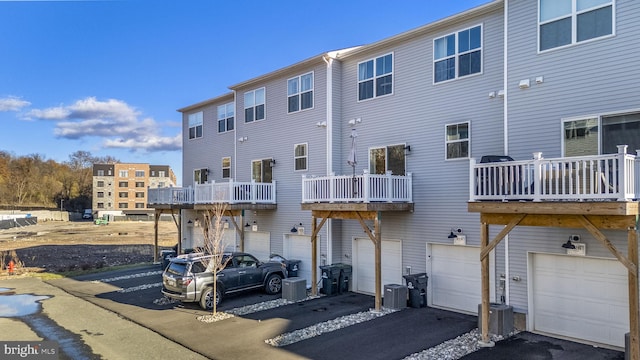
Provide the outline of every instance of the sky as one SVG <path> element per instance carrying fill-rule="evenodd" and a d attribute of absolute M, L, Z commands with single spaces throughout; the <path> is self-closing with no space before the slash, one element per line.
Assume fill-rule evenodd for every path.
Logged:
<path fill-rule="evenodd" d="M 181 183 L 182 172 L 181 133 L 181 116 L 178 109 L 230 92 L 228 87 L 328 51 L 372 43 L 483 4 L 490 0 L 327 0 L 323 1 L 263 0 L 187 0 L 51 1 L 0 1 L 0 149 L 18 157 L 38 154 L 58 162 L 68 161 L 71 154 L 79 150 L 86 151 L 97 157 L 111 156 L 125 163 L 145 163 L 171 166 Z"/>

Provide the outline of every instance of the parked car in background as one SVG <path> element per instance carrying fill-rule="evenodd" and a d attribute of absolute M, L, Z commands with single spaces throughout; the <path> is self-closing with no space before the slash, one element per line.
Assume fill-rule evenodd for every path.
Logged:
<path fill-rule="evenodd" d="M 202 253 L 192 253 L 172 258 L 163 273 L 163 282 L 162 293 L 167 297 L 185 302 L 198 302 L 203 309 L 208 310 L 212 309 L 214 300 L 213 291 L 213 267 L 210 261 L 213 255 L 206 255 Z M 217 281 L 217 295 L 216 300 L 218 304 L 225 295 L 245 290 L 262 288 L 268 294 L 276 294 L 282 290 L 282 281 L 287 275 L 286 265 L 280 262 L 268 261 L 263 263 L 249 253 L 236 252 L 223 254 L 222 262 L 227 264 L 224 269 L 218 272 Z"/>
<path fill-rule="evenodd" d="M 83 215 L 82 214 L 82 219 L 93 219 L 92 209 L 85 209 Z"/>

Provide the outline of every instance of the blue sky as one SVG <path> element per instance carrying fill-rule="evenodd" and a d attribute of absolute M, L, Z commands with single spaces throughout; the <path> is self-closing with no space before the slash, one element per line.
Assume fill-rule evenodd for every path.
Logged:
<path fill-rule="evenodd" d="M 123 162 L 146 163 L 172 166 L 181 184 L 181 117 L 177 109 L 229 92 L 227 87 L 327 51 L 371 43 L 488 2 L 490 0 L 397 0 L 338 0 L 316 1 L 268 0 L 192 0 L 186 1 L 125 0 L 121 1 L 0 1 L 0 149 L 16 156 L 39 154 L 59 162 L 67 161 L 72 153 L 78 150 L 88 151 L 95 156 L 113 156 Z"/>

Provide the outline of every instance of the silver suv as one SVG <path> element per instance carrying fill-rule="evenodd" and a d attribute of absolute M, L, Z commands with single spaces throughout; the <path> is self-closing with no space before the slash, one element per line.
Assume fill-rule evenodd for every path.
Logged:
<path fill-rule="evenodd" d="M 218 272 L 216 289 L 218 294 L 216 298 L 218 304 L 226 294 L 245 290 L 261 288 L 268 294 L 276 294 L 282 290 L 282 280 L 287 274 L 286 265 L 280 262 L 261 262 L 252 255 L 246 253 L 237 252 L 223 254 L 223 262 L 227 264 L 225 268 Z M 213 306 L 213 275 L 211 265 L 207 270 L 206 265 L 212 256 L 201 253 L 193 253 L 186 255 L 181 255 L 172 259 L 164 271 L 162 293 L 167 297 L 185 302 L 198 302 L 203 309 L 210 310 Z"/>

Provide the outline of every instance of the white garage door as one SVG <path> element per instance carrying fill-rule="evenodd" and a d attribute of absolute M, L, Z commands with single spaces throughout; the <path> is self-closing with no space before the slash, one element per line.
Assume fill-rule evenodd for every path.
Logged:
<path fill-rule="evenodd" d="M 478 306 L 481 302 L 481 280 L 480 249 L 476 247 L 432 244 L 428 244 L 427 252 L 428 256 L 427 263 L 430 268 L 428 272 L 428 281 L 431 292 L 432 306 L 477 314 Z"/>
<path fill-rule="evenodd" d="M 311 278 L 312 280 L 312 256 L 311 237 L 309 236 L 286 234 L 283 243 L 283 252 L 282 256 L 288 259 L 300 260 L 298 271 L 298 276 L 306 279 L 307 289 L 312 286 Z M 317 273 L 318 281 L 321 275 L 319 269 Z M 318 253 L 317 264 L 320 265 L 319 256 L 319 250 Z M 317 245 L 320 245 L 320 236 L 318 236 Z"/>
<path fill-rule="evenodd" d="M 354 291 L 367 294 L 375 294 L 375 259 L 373 242 L 368 238 L 358 238 L 354 240 L 353 249 L 354 266 L 353 270 L 354 282 L 352 289 Z M 383 240 L 381 246 L 381 251 L 382 287 L 387 284 L 404 284 L 402 274 L 402 243 L 398 240 Z"/>
<path fill-rule="evenodd" d="M 547 254 L 533 254 L 531 267 L 533 275 L 532 285 L 533 317 L 533 329 L 538 331 L 622 347 L 624 346 L 624 334 L 629 331 L 628 304 L 628 290 L 627 273 L 623 265 L 616 260 L 612 260 Z"/>
<path fill-rule="evenodd" d="M 265 261 L 269 259 L 271 253 L 270 250 L 270 233 L 266 232 L 257 232 L 249 231 L 245 232 L 244 251 L 255 256 L 257 258 L 262 261 Z"/>

